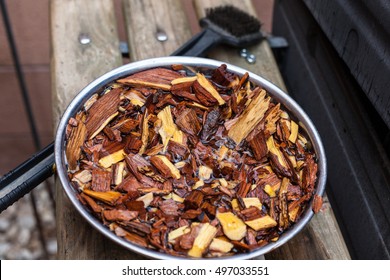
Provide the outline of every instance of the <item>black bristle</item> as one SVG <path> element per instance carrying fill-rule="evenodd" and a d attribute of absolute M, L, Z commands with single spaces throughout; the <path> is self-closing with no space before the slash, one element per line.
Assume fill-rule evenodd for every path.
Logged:
<path fill-rule="evenodd" d="M 239 9 L 235 7 L 230 5 L 220 6 L 213 8 L 206 9 L 206 17 L 212 22 L 225 30 L 235 36 L 238 37 L 252 33 L 255 33 L 260 31 L 261 24 L 258 19 Z"/>

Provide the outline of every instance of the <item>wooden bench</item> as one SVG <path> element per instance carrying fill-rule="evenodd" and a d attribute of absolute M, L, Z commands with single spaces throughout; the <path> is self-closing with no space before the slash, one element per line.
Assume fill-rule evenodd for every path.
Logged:
<path fill-rule="evenodd" d="M 110 0 L 95 1 L 91 0 L 53 0 L 50 7 L 51 19 L 51 38 L 52 54 L 51 61 L 53 104 L 55 127 L 63 112 L 74 96 L 91 81 L 106 72 L 124 63 L 119 48 L 118 25 L 126 25 L 131 61 L 169 55 L 192 36 L 190 26 L 181 1 L 177 0 L 156 1 L 148 0 L 122 0 L 125 23 L 121 22 L 115 11 L 114 2 Z M 77 212 L 64 193 L 61 184 L 56 182 L 58 259 L 142 259 L 143 257 L 121 247 L 103 236 L 89 225 Z M 350 258 L 328 200 L 325 196 L 324 204 L 320 213 L 315 216 L 304 230 L 286 244 L 265 256 L 266 259 L 346 259 Z M 268 79 L 283 89 L 286 89 L 268 43 L 264 41 L 248 50 L 257 56 L 256 64 L 249 64 L 238 54 L 238 50 L 226 47 L 219 47 L 209 53 L 209 57 L 241 66 Z M 203 17 L 205 8 L 225 4 L 241 5 L 238 7 L 254 15 L 255 10 L 250 0 L 239 1 L 223 0 L 195 0 L 193 4 L 198 17 Z M 168 41 L 161 42 L 156 39 L 156 34 L 160 29 L 168 35 Z"/>

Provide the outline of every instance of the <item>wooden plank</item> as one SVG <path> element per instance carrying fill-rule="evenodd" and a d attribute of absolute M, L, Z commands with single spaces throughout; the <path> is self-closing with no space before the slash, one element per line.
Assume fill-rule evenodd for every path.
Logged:
<path fill-rule="evenodd" d="M 296 236 L 286 244 L 266 255 L 265 259 L 349 259 L 350 257 L 336 221 L 330 204 L 325 196 L 325 203 L 320 213 L 314 217 L 308 225 Z M 239 56 L 238 50 L 224 46 L 214 50 L 209 55 L 213 58 L 240 66 L 262 76 L 281 88 L 286 91 L 286 88 L 271 50 L 267 42 L 264 41 L 257 45 L 249 48 L 248 51 L 256 55 L 257 60 L 255 64 L 248 64 L 244 59 Z M 196 11 L 199 18 L 204 17 L 206 8 L 222 5 L 234 5 L 243 10 L 253 15 L 256 15 L 252 2 L 249 0 L 240 1 L 226 0 L 194 0 Z"/>
<path fill-rule="evenodd" d="M 287 90 L 280 73 L 277 68 L 277 65 L 270 47 L 266 40 L 255 46 L 246 48 L 248 51 L 256 56 L 256 64 L 248 64 L 239 54 L 239 50 L 226 46 L 222 46 L 210 52 L 208 56 L 219 60 L 228 62 L 235 65 L 240 66 L 250 71 L 259 75 L 272 82 L 283 90 Z M 222 0 L 195 0 L 194 2 L 196 11 L 199 18 L 205 17 L 205 9 L 212 7 L 229 4 L 239 8 L 256 17 L 256 13 L 252 2 L 249 0 L 242 1 Z"/>
<path fill-rule="evenodd" d="M 325 248 L 330 259 L 350 259 L 349 253 L 336 220 L 332 209 L 328 199 L 326 195 L 324 197 L 324 204 L 320 213 L 319 213 L 311 220 L 310 224 L 313 231 L 315 235 L 319 237 L 318 242 Z"/>
<path fill-rule="evenodd" d="M 190 25 L 184 11 L 181 0 L 154 1 L 150 0 L 124 0 L 124 9 L 126 16 L 128 38 L 129 42 L 130 58 L 133 60 L 139 60 L 143 59 L 170 55 L 174 51 L 191 37 Z M 167 40 L 162 42 L 157 39 L 157 32 L 164 32 L 167 36 Z"/>
<path fill-rule="evenodd" d="M 50 7 L 51 17 L 51 38 L 52 56 L 51 61 L 53 104 L 53 113 L 56 126 L 64 110 L 74 96 L 91 81 L 106 72 L 122 64 L 117 31 L 113 4 L 111 0 L 95 1 L 83 1 L 71 0 L 67 1 L 53 0 Z M 92 228 L 77 212 L 65 194 L 59 181 L 56 181 L 56 195 L 57 207 L 56 211 L 57 225 L 58 259 L 109 259 L 113 258 L 130 259 L 139 257 L 102 236 L 97 230 Z M 82 38 L 86 40 L 90 39 L 90 43 L 83 44 L 79 43 Z"/>
<path fill-rule="evenodd" d="M 284 245 L 266 255 L 266 259 L 299 259 L 303 260 L 308 259 L 330 259 L 334 260 L 351 259 L 347 249 L 327 197 L 325 195 L 323 206 L 321 210 L 300 233 Z"/>

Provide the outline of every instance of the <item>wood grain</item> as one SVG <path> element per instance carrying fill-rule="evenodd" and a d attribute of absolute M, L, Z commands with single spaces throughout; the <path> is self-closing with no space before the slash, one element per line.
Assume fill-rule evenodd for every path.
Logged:
<path fill-rule="evenodd" d="M 126 16 L 126 24 L 129 42 L 130 56 L 131 60 L 139 60 L 143 59 L 170 55 L 174 51 L 191 37 L 190 25 L 184 11 L 181 0 L 175 0 L 157 1 L 149 0 L 124 0 L 124 9 Z M 167 36 L 167 40 L 162 42 L 157 39 L 157 32 L 164 32 Z"/>
<path fill-rule="evenodd" d="M 74 96 L 91 81 L 106 72 L 122 64 L 113 6 L 111 0 L 97 1 L 73 1 L 53 0 L 50 8 L 51 16 L 51 39 L 52 55 L 51 62 L 53 105 L 53 113 L 56 126 L 63 112 Z M 57 223 L 58 259 L 129 259 L 134 258 L 134 254 L 120 247 L 100 234 L 97 230 L 92 228 L 76 211 L 62 189 L 61 183 L 56 181 L 56 196 L 57 206 L 56 213 Z M 92 41 L 88 44 L 80 44 L 80 36 L 86 36 Z"/>
<path fill-rule="evenodd" d="M 308 225 L 296 236 L 286 244 L 266 255 L 265 259 L 349 259 L 350 257 L 330 205 L 325 196 L 325 203 L 320 213 L 314 217 Z M 247 48 L 249 52 L 255 54 L 257 59 L 256 64 L 249 64 L 241 57 L 236 49 L 226 46 L 219 47 L 209 53 L 210 57 L 240 66 L 265 78 L 286 91 L 286 87 L 268 43 L 265 39 L 264 41 L 252 47 Z M 227 0 L 195 0 L 194 2 L 198 18 L 205 17 L 205 9 L 221 5 L 233 5 L 243 10 L 252 15 L 256 15 L 252 1 L 248 0 L 239 1 Z"/>

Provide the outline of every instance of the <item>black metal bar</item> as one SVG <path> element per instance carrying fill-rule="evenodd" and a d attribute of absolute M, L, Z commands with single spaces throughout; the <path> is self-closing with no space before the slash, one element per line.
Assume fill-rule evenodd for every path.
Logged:
<path fill-rule="evenodd" d="M 51 144 L 28 160 L 23 163 L 13 170 L 0 178 L 0 213 L 28 193 L 43 181 L 54 174 L 54 145 Z"/>

